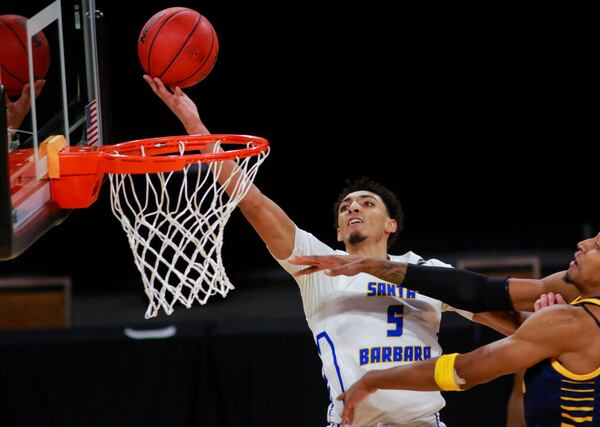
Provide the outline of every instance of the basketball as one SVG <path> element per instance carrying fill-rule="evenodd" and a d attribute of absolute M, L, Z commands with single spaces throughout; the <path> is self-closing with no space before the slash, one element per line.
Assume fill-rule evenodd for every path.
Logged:
<path fill-rule="evenodd" d="M 173 7 L 162 10 L 151 17 L 143 27 L 138 40 L 138 54 L 140 62 L 145 72 L 152 77 L 159 77 L 166 86 L 185 88 L 192 86 L 203 80 L 211 71 L 216 62 L 219 46 L 216 32 L 208 19 L 196 11 L 185 7 Z"/>
<path fill-rule="evenodd" d="M 0 15 L 0 81 L 4 85 L 7 96 L 19 96 L 25 84 L 29 82 L 29 78 L 26 23 L 28 18 L 17 15 Z M 48 42 L 43 32 L 39 32 L 32 37 L 32 51 L 34 76 L 35 80 L 44 79 L 50 66 L 50 52 Z"/>

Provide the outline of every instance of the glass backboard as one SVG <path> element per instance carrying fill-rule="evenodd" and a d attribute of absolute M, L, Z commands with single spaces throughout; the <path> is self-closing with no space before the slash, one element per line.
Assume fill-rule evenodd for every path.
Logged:
<path fill-rule="evenodd" d="M 51 200 L 50 184 L 47 176 L 48 168 L 44 143 L 50 136 L 63 135 L 69 145 L 102 145 L 106 137 L 106 112 L 103 108 L 106 93 L 101 92 L 101 83 L 107 76 L 98 57 L 98 33 L 102 27 L 102 13 L 96 9 L 95 0 L 29 0 L 25 2 L 1 2 L 0 7 L 0 31 L 4 31 L 2 43 L 14 43 L 7 49 L 0 49 L 0 85 L 0 217 L 0 259 L 10 259 L 16 257 L 46 232 L 49 228 L 62 222 L 69 214 L 68 210 L 60 209 Z M 49 66 L 40 66 L 40 46 L 45 39 L 49 53 Z M 25 70 L 13 69 L 25 50 L 27 54 Z M 22 93 L 14 87 L 29 82 L 29 91 Z M 35 81 L 46 81 L 37 94 Z M 30 102 L 21 102 L 29 96 Z M 24 19 L 15 19 L 15 15 Z M 48 72 L 40 73 L 45 68 Z"/>

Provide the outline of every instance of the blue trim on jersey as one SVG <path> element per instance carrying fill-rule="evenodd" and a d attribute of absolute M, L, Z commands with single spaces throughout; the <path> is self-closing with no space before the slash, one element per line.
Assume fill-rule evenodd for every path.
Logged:
<path fill-rule="evenodd" d="M 321 350 L 319 342 L 320 338 L 325 338 L 329 344 L 332 351 L 333 356 L 334 364 L 342 392 L 345 392 L 345 388 L 343 384 L 339 367 L 337 360 L 337 357 L 334 344 L 327 333 L 323 331 L 316 336 L 317 347 L 318 349 L 319 355 L 321 355 Z"/>

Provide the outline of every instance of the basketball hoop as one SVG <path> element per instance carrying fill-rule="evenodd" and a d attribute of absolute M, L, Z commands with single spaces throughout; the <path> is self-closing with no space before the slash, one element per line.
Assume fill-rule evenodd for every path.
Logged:
<path fill-rule="evenodd" d="M 264 138 L 240 135 L 195 135 L 147 139 L 97 147 L 67 147 L 47 150 L 52 198 L 62 208 L 85 208 L 96 200 L 104 173 L 109 175 L 111 208 L 126 234 L 149 301 L 145 318 L 155 317 L 161 308 L 169 315 L 178 301 L 189 309 L 195 301 L 204 305 L 211 295 L 219 294 L 224 297 L 234 287 L 226 275 L 221 254 L 225 226 L 234 209 L 250 188 L 260 166 L 269 154 L 269 144 Z"/>

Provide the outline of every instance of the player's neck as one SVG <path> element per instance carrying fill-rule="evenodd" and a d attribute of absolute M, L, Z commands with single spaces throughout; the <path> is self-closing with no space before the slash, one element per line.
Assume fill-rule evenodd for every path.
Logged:
<path fill-rule="evenodd" d="M 387 245 L 385 242 L 377 244 L 370 244 L 366 242 L 362 242 L 354 245 L 346 245 L 346 250 L 349 255 L 356 256 L 365 256 L 374 257 L 382 259 L 388 259 L 387 249 Z"/>
<path fill-rule="evenodd" d="M 593 288 L 586 289 L 581 293 L 580 297 L 583 299 L 587 298 L 596 297 L 600 296 L 600 287 L 595 287 Z"/>

